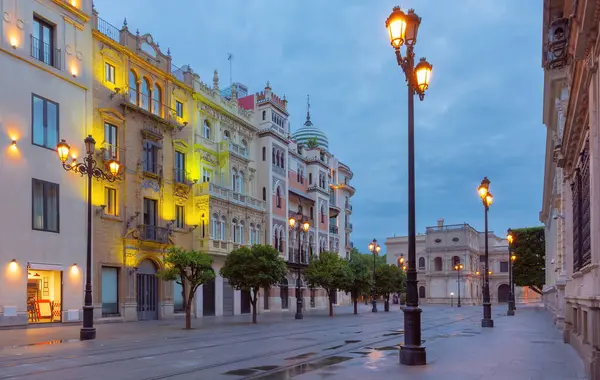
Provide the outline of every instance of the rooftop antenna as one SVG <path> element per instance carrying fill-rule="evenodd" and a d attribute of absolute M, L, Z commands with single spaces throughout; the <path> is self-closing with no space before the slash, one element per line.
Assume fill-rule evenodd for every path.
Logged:
<path fill-rule="evenodd" d="M 232 65 L 233 57 L 232 53 L 228 53 L 228 58 L 230 69 L 230 87 L 232 84 Z"/>

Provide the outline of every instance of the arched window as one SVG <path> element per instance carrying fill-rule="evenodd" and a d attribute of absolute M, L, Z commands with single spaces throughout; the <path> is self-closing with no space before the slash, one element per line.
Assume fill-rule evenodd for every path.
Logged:
<path fill-rule="evenodd" d="M 230 140 L 231 138 L 230 133 L 227 129 L 226 131 L 225 129 L 223 139 L 226 140 Z"/>
<path fill-rule="evenodd" d="M 281 159 L 281 168 L 285 169 L 285 157 L 283 153 L 282 152 Z"/>
<path fill-rule="evenodd" d="M 279 185 L 276 190 L 276 206 L 277 208 L 281 208 L 281 191 Z"/>
<path fill-rule="evenodd" d="M 238 232 L 237 219 L 232 219 L 231 226 L 231 238 L 234 243 L 237 242 L 238 242 Z"/>
<path fill-rule="evenodd" d="M 241 220 L 238 225 L 238 240 L 240 244 L 244 244 L 245 238 L 244 240 L 245 231 L 245 227 L 244 222 L 245 221 Z"/>
<path fill-rule="evenodd" d="M 419 269 L 425 269 L 425 258 L 423 257 L 419 257 L 418 261 L 418 265 Z"/>
<path fill-rule="evenodd" d="M 266 198 L 266 187 L 263 187 L 262 190 L 262 195 L 263 201 L 264 201 L 268 200 Z"/>
<path fill-rule="evenodd" d="M 276 155 L 275 148 L 272 148 L 272 164 L 276 164 Z"/>
<path fill-rule="evenodd" d="M 206 119 L 204 122 L 204 126 L 203 135 L 205 139 L 210 140 L 211 140 L 211 128 L 210 124 Z"/>
<path fill-rule="evenodd" d="M 262 112 L 262 120 L 266 120 L 266 112 L 264 109 Z"/>
<path fill-rule="evenodd" d="M 225 241 L 226 239 L 226 220 L 225 216 L 221 216 L 220 231 L 220 240 Z"/>
<path fill-rule="evenodd" d="M 241 144 L 243 148 L 243 152 L 246 156 L 248 153 L 248 145 L 246 140 L 244 139 L 242 139 Z"/>
<path fill-rule="evenodd" d="M 265 161 L 266 161 L 266 147 L 262 147 L 262 160 Z"/>
<path fill-rule="evenodd" d="M 138 105 L 138 98 L 139 86 L 137 76 L 133 70 L 132 69 L 129 73 L 129 101 L 134 104 Z"/>
<path fill-rule="evenodd" d="M 156 82 L 152 93 L 153 102 L 152 111 L 154 114 L 162 117 L 163 116 L 162 107 L 162 91 L 160 87 Z"/>
<path fill-rule="evenodd" d="M 419 289 L 419 298 L 423 299 L 427 298 L 426 297 L 425 287 L 424 286 L 420 286 Z"/>
<path fill-rule="evenodd" d="M 284 242 L 283 235 L 283 229 L 280 229 L 279 232 L 279 252 L 284 252 L 283 245 L 283 240 Z"/>
<path fill-rule="evenodd" d="M 237 191 L 242 194 L 244 194 L 244 175 L 243 171 L 240 171 L 238 177 L 238 189 Z"/>
<path fill-rule="evenodd" d="M 234 191 L 238 191 L 238 174 L 236 169 L 233 169 L 232 172 L 232 190 Z"/>
<path fill-rule="evenodd" d="M 277 149 L 276 156 L 276 166 L 280 167 L 280 153 Z"/>
<path fill-rule="evenodd" d="M 148 79 L 147 78 L 143 78 L 142 82 L 141 99 L 141 107 L 146 110 L 150 112 L 150 98 L 151 100 L 150 93 L 150 83 Z"/>
<path fill-rule="evenodd" d="M 274 238 L 273 242 L 274 248 L 278 249 L 279 247 L 279 237 L 278 230 L 275 226 L 274 231 Z"/>
<path fill-rule="evenodd" d="M 249 226 L 249 244 L 251 245 L 255 244 L 254 239 L 254 225 L 252 222 Z"/>
<path fill-rule="evenodd" d="M 434 260 L 434 265 L 435 271 L 442 271 L 443 264 L 442 259 L 441 257 L 436 257 Z"/>
<path fill-rule="evenodd" d="M 460 258 L 457 256 L 453 256 L 452 261 L 452 268 L 454 268 L 454 266 L 460 263 Z"/>
<path fill-rule="evenodd" d="M 219 217 L 217 214 L 213 214 L 212 221 L 212 237 L 214 240 L 218 240 L 220 238 L 219 229 Z"/>
<path fill-rule="evenodd" d="M 321 205 L 320 212 L 320 221 L 321 223 L 325 223 L 325 216 L 324 207 L 325 206 Z"/>
<path fill-rule="evenodd" d="M 257 224 L 255 228 L 255 243 L 253 244 L 261 244 L 261 236 L 260 225 Z"/>

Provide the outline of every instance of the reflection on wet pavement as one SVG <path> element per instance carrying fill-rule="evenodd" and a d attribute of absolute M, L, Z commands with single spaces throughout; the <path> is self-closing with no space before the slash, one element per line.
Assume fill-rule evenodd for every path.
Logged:
<path fill-rule="evenodd" d="M 18 345 L 10 346 L 14 348 L 19 347 L 36 346 L 51 345 L 65 343 L 81 342 L 80 341 L 79 339 L 61 339 L 59 340 L 52 340 L 40 342 L 31 343 L 22 345 Z"/>
<path fill-rule="evenodd" d="M 326 368 L 331 368 L 332 366 L 352 359 L 351 357 L 341 356 L 330 356 L 332 357 L 325 358 L 312 363 L 305 363 L 286 368 L 276 372 L 262 376 L 256 377 L 256 379 L 269 380 L 285 380 L 313 371 Z"/>
<path fill-rule="evenodd" d="M 312 352 L 311 353 L 307 353 L 299 355 L 292 357 L 286 358 L 283 360 L 291 360 L 304 359 L 314 355 L 316 354 Z"/>

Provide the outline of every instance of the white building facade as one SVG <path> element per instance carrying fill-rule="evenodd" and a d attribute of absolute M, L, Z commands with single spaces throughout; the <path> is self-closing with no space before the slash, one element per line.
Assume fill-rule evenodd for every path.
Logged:
<path fill-rule="evenodd" d="M 425 234 L 418 234 L 416 240 L 418 292 L 421 303 L 434 304 L 455 304 L 460 293 L 461 304 L 466 305 L 482 304 L 483 277 L 485 252 L 485 233 L 479 232 L 468 224 L 446 225 L 441 218 L 436 226 L 427 228 Z M 499 237 L 489 230 L 488 241 L 490 293 L 492 303 L 508 303 L 509 290 L 508 263 L 509 258 L 508 243 L 506 239 Z M 407 260 L 408 254 L 408 236 L 390 237 L 386 239 L 386 259 L 388 264 L 398 265 L 401 257 Z M 515 287 L 515 298 L 517 303 L 525 303 L 534 302 L 539 299 L 538 294 L 527 288 Z M 464 267 L 459 271 L 455 269 L 459 263 Z"/>
<path fill-rule="evenodd" d="M 3 69 L 0 75 L 0 149 L 2 153 L 0 176 L 3 206 L 0 257 L 1 274 L 0 285 L 0 326 L 26 325 L 33 323 L 80 321 L 83 301 L 83 288 L 86 259 L 86 181 L 76 174 L 67 172 L 62 168 L 56 152 L 56 144 L 63 138 L 71 142 L 72 151 L 81 157 L 84 151 L 83 141 L 90 127 L 92 98 L 91 89 L 91 0 L 56 1 L 44 0 L 36 1 L 8 0 L 0 2 L 0 65 Z"/>

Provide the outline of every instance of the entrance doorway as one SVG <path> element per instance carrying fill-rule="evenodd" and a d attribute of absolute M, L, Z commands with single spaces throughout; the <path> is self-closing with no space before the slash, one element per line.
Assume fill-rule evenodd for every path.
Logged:
<path fill-rule="evenodd" d="M 61 322 L 62 314 L 62 271 L 40 270 L 28 268 L 27 293 L 27 303 L 28 319 L 29 323 L 44 323 Z"/>
<path fill-rule="evenodd" d="M 234 290 L 229 283 L 227 279 L 223 279 L 223 316 L 234 316 Z"/>
<path fill-rule="evenodd" d="M 215 316 L 215 280 L 213 279 L 208 282 L 202 285 L 203 290 L 202 291 L 203 296 L 202 300 L 203 310 L 202 312 L 203 316 Z"/>
<path fill-rule="evenodd" d="M 509 295 L 510 289 L 509 285 L 505 284 L 503 284 L 498 287 L 498 302 L 501 303 L 505 303 L 509 301 Z"/>
<path fill-rule="evenodd" d="M 137 306 L 138 320 L 153 320 L 158 319 L 158 278 L 156 277 L 157 269 L 155 265 L 152 261 L 146 259 L 139 264 L 137 274 Z"/>
<path fill-rule="evenodd" d="M 250 313 L 251 309 L 250 295 L 250 291 L 246 290 L 241 290 L 241 296 L 240 300 L 241 306 L 240 304 L 241 310 L 241 314 L 246 314 Z"/>

